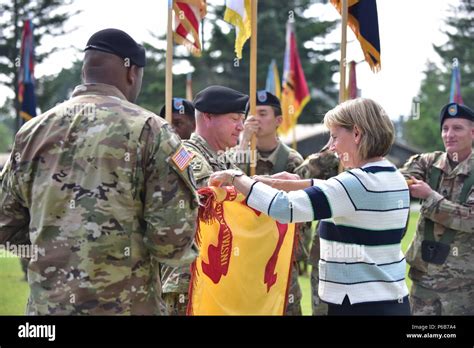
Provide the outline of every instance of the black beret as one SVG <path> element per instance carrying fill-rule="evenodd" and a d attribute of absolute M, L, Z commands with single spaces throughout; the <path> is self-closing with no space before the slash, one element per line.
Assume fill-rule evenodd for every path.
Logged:
<path fill-rule="evenodd" d="M 274 95 L 265 90 L 261 90 L 257 92 L 257 96 L 256 105 L 267 105 L 279 108 L 281 109 L 281 107 L 280 100 Z"/>
<path fill-rule="evenodd" d="M 116 29 L 104 29 L 93 34 L 88 41 L 84 51 L 91 50 L 96 50 L 116 55 L 124 59 L 129 59 L 132 64 L 143 68 L 146 64 L 145 48 L 136 42 L 133 38 L 123 31 Z"/>
<path fill-rule="evenodd" d="M 443 107 L 440 113 L 440 124 L 442 128 L 442 126 L 446 118 L 460 118 L 467 119 L 473 121 L 474 121 L 474 114 L 473 112 L 468 106 L 459 104 L 453 102 L 448 104 Z"/>
<path fill-rule="evenodd" d="M 194 100 L 194 105 L 196 109 L 202 112 L 214 114 L 241 113 L 245 114 L 246 107 L 249 97 L 244 94 L 230 88 L 215 85 L 206 88 L 197 94 Z"/>
<path fill-rule="evenodd" d="M 195 109 L 192 103 L 192 102 L 182 98 L 173 98 L 172 101 L 172 112 L 175 113 L 185 114 L 194 118 Z M 161 117 L 165 117 L 166 111 L 166 105 L 163 105 L 159 114 Z"/>

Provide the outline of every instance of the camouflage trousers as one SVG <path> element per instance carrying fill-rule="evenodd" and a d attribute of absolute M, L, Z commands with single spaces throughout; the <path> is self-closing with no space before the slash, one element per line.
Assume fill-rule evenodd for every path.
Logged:
<path fill-rule="evenodd" d="M 290 287 L 288 293 L 288 300 L 285 313 L 286 316 L 302 316 L 301 302 L 302 294 L 300 286 L 298 281 L 299 271 L 298 263 L 293 261 L 293 265 L 290 277 L 291 277 L 290 282 Z"/>
<path fill-rule="evenodd" d="M 423 287 L 416 282 L 413 282 L 410 294 L 410 298 L 412 313 L 412 315 L 435 315 L 439 316 L 444 315 L 474 315 L 474 285 L 465 289 L 443 292 L 431 290 Z"/>
<path fill-rule="evenodd" d="M 179 293 L 172 292 L 168 293 L 163 293 L 162 296 L 165 308 L 165 315 L 174 316 L 185 316 L 187 311 L 188 299 L 188 294 L 184 293 Z"/>
<path fill-rule="evenodd" d="M 318 294 L 319 279 L 319 273 L 318 266 L 312 266 L 310 284 L 311 282 L 311 288 L 312 298 L 311 302 L 312 306 L 312 316 L 321 316 L 328 315 L 328 306 L 326 303 L 322 302 Z"/>

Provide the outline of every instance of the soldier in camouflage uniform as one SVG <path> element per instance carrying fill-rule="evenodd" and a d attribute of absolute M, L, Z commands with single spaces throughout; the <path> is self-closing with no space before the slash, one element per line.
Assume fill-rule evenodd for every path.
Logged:
<path fill-rule="evenodd" d="M 326 180 L 334 176 L 338 175 L 339 161 L 337 157 L 333 152 L 329 150 L 329 145 L 327 145 L 318 153 L 313 154 L 307 157 L 303 164 L 296 169 L 294 172 L 304 179 L 308 179 L 312 178 Z M 312 304 L 312 315 L 327 315 L 327 304 L 322 302 L 318 294 L 319 276 L 320 242 L 319 237 L 316 229 L 312 242 L 309 258 L 309 262 L 312 267 L 310 284 L 311 282 Z M 312 222 L 304 224 L 302 230 L 304 234 L 311 234 L 312 228 Z"/>
<path fill-rule="evenodd" d="M 280 102 L 278 98 L 269 92 L 263 90 L 257 92 L 257 104 L 256 111 L 257 115 L 249 117 L 245 123 L 245 128 L 240 146 L 238 147 L 244 152 L 249 150 L 249 143 L 253 134 L 257 134 L 257 141 L 256 148 L 257 152 L 256 175 L 271 175 L 282 172 L 294 173 L 296 168 L 303 162 L 302 156 L 295 150 L 289 147 L 280 141 L 277 135 L 277 129 L 282 121 L 282 115 Z M 298 279 L 299 272 L 298 263 L 295 261 L 292 268 L 290 288 L 288 294 L 288 302 L 286 308 L 286 315 L 301 315 L 301 302 L 302 294 Z M 301 224 L 297 224 L 297 234 L 295 260 L 297 260 L 301 251 L 300 234 L 298 229 Z M 244 172 L 250 173 L 250 162 L 245 163 L 239 162 L 238 165 Z"/>
<path fill-rule="evenodd" d="M 192 102 L 181 98 L 172 98 L 172 125 L 174 129 L 181 139 L 189 139 L 191 135 L 195 130 L 195 110 Z M 165 104 L 161 109 L 159 115 L 165 119 L 166 109 Z"/>
<path fill-rule="evenodd" d="M 441 110 L 441 134 L 446 151 L 421 154 L 411 157 L 402 170 L 405 176 L 413 180 L 413 184 L 409 186 L 412 197 L 423 199 L 415 237 L 407 252 L 406 258 L 411 267 L 409 273 L 413 283 L 410 295 L 413 315 L 474 315 L 474 191 L 473 187 L 474 177 L 472 144 L 474 136 L 473 113 L 468 107 L 451 102 Z"/>
<path fill-rule="evenodd" d="M 205 187 L 210 176 L 214 171 L 229 169 L 237 169 L 232 161 L 232 157 L 226 154 L 227 150 L 236 146 L 240 134 L 243 129 L 243 119 L 248 96 L 232 89 L 220 86 L 210 86 L 197 94 L 194 101 L 196 112 L 196 132 L 192 134 L 189 140 L 184 141 L 185 148 L 193 154 L 192 167 L 198 188 Z M 186 315 L 189 288 L 191 276 L 189 267 L 172 268 L 168 267 L 162 267 L 163 297 L 169 315 Z"/>
<path fill-rule="evenodd" d="M 83 70 L 84 85 L 77 86 L 70 99 L 26 123 L 17 134 L 11 158 L 5 167 L 0 178 L 0 243 L 29 240 L 40 249 L 37 257 L 30 260 L 28 273 L 30 295 L 27 312 L 33 315 L 159 315 L 161 291 L 158 266 L 160 262 L 178 265 L 192 262 L 197 254 L 191 248 L 194 237 L 194 228 L 188 223 L 196 217 L 197 201 L 190 164 L 191 157 L 182 146 L 179 138 L 162 118 L 134 104 L 140 90 L 145 60 L 145 50 L 125 33 L 114 28 L 97 32 L 91 37 L 86 48 Z"/>

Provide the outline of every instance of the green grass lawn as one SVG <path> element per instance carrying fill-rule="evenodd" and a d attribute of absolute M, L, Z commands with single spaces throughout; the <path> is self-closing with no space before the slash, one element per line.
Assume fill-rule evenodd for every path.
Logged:
<path fill-rule="evenodd" d="M 26 303 L 28 295 L 28 285 L 23 279 L 20 263 L 18 258 L 13 256 L 9 257 L 4 257 L 0 258 L 0 315 L 21 315 L 25 313 Z M 308 274 L 300 277 L 300 284 L 303 295 L 302 302 L 303 315 L 311 315 L 311 291 L 309 274 L 310 268 Z M 402 242 L 402 249 L 405 252 L 414 235 L 416 224 L 419 214 L 417 213 L 411 213 L 410 221 L 408 230 Z M 407 285 L 411 288 L 411 282 L 407 277 Z"/>
<path fill-rule="evenodd" d="M 0 257 L 0 315 L 23 315 L 25 312 L 29 289 L 27 282 L 23 278 L 23 272 L 22 272 L 19 259 L 12 254 L 8 254 L 8 257 Z M 0 254 L 2 256 L 6 255 Z"/>

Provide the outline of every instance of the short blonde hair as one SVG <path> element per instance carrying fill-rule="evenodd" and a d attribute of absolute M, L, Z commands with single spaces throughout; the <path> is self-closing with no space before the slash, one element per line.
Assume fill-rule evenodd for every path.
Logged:
<path fill-rule="evenodd" d="M 385 156 L 389 151 L 394 141 L 394 126 L 383 108 L 373 100 L 365 98 L 358 98 L 341 103 L 333 109 L 327 112 L 324 118 L 324 123 L 327 128 L 338 126 L 345 128 L 352 131 L 355 125 L 361 131 L 361 142 L 359 143 L 358 152 L 361 160 L 366 160 L 374 157 Z"/>

